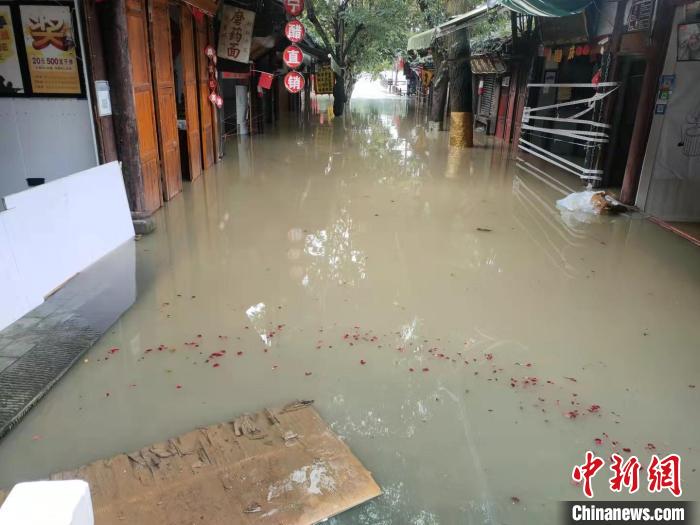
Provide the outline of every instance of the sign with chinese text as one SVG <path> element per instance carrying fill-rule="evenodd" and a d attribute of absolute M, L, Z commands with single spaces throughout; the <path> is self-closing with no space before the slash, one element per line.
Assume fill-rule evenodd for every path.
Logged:
<path fill-rule="evenodd" d="M 224 5 L 217 53 L 220 57 L 238 62 L 247 63 L 249 60 L 255 14 L 254 12 L 242 9 L 229 5 Z"/>
<path fill-rule="evenodd" d="M 0 94 L 5 95 L 10 95 L 24 93 L 24 89 L 19 60 L 16 47 L 11 15 L 10 6 L 2 5 L 0 11 Z"/>
<path fill-rule="evenodd" d="M 303 75 L 296 71 L 290 71 L 285 75 L 284 80 L 284 85 L 288 92 L 295 94 L 300 92 L 304 88 L 305 82 Z"/>
<path fill-rule="evenodd" d="M 323 66 L 316 72 L 316 88 L 315 90 L 316 94 L 332 94 L 333 90 L 333 72 L 330 66 Z"/>
<path fill-rule="evenodd" d="M 286 13 L 292 16 L 299 16 L 303 12 L 304 6 L 304 0 L 284 0 L 284 5 Z"/>
<path fill-rule="evenodd" d="M 80 72 L 76 50 L 76 40 L 70 7 L 61 5 L 20 5 L 20 12 L 32 92 L 36 94 L 71 94 L 80 95 L 82 91 L 80 80 Z"/>
<path fill-rule="evenodd" d="M 285 35 L 288 40 L 294 43 L 297 43 L 302 41 L 305 35 L 305 28 L 303 24 L 298 20 L 294 19 L 286 23 L 285 30 Z"/>
<path fill-rule="evenodd" d="M 291 69 L 296 69 L 302 64 L 303 60 L 303 54 L 300 48 L 295 45 L 291 45 L 284 49 L 283 56 L 283 60 L 285 64 Z"/>

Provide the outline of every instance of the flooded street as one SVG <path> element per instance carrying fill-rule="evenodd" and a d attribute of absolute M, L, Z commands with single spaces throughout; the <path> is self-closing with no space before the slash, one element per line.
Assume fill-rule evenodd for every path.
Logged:
<path fill-rule="evenodd" d="M 478 146 L 470 150 L 449 150 L 447 133 L 426 135 L 423 117 L 398 98 L 355 102 L 345 119 L 331 119 L 323 107 L 305 123 L 288 122 L 244 141 L 229 140 L 226 158 L 156 214 L 157 230 L 136 243 L 137 302 L 0 444 L 0 487 L 134 449 L 183 432 L 296 399 L 313 399 L 319 412 L 371 472 L 386 494 L 330 521 L 335 524 L 553 523 L 561 500 L 582 499 L 582 490 L 570 483 L 572 466 L 582 463 L 587 449 L 607 458 L 613 452 L 637 454 L 644 466 L 652 453 L 682 456 L 683 499 L 697 499 L 700 494 L 700 249 L 638 216 L 594 217 L 589 224 L 561 215 L 554 202 L 581 187 L 575 179 L 549 177 L 542 165 L 477 138 Z M 601 472 L 593 482 L 598 499 L 619 499 L 607 490 L 609 472 Z M 653 498 L 643 489 L 633 499 Z"/>

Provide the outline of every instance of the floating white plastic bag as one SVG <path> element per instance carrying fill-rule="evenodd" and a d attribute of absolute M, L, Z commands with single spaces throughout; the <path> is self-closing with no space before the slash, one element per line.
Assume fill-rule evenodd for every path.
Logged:
<path fill-rule="evenodd" d="M 594 206 L 592 199 L 595 194 L 603 193 L 604 192 L 588 191 L 583 191 L 581 192 L 572 193 L 556 202 L 556 205 L 558 209 L 571 212 L 581 212 L 595 214 L 601 213 Z"/>

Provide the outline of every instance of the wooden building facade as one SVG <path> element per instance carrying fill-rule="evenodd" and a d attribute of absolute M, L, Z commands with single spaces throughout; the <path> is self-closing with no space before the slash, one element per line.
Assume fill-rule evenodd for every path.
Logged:
<path fill-rule="evenodd" d="M 210 70 L 216 71 L 205 51 L 208 46 L 214 46 L 214 31 L 213 18 L 218 5 L 208 0 L 199 0 L 188 3 L 177 0 L 112 0 L 105 2 L 86 0 L 86 22 L 90 52 L 90 68 L 94 77 L 109 80 L 112 108 L 112 117 L 96 117 L 96 129 L 111 129 L 111 133 L 101 135 L 98 145 L 103 158 L 118 158 L 121 162 L 131 210 L 135 219 L 146 218 L 181 191 L 183 179 L 194 180 L 221 157 L 218 128 L 218 109 L 209 99 Z M 109 118 L 111 126 L 101 121 Z"/>

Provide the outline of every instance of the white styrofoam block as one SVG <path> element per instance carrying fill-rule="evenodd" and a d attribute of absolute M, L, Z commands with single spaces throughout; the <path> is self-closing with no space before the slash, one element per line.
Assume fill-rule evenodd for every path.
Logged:
<path fill-rule="evenodd" d="M 46 296 L 73 276 L 134 236 L 134 231 L 119 162 L 102 165 L 5 197 L 6 211 L 0 211 L 0 228 L 4 228 L 6 239 L 3 249 L 8 250 L 15 265 L 24 304 L 29 306 L 20 316 L 42 302 Z M 14 316 L 7 313 L 17 310 L 16 302 L 12 304 L 12 298 L 0 294 L 0 320 Z M 0 289 L 10 288 L 10 274 L 0 273 Z M 0 322 L 0 330 L 9 324 Z"/>
<path fill-rule="evenodd" d="M 65 481 L 44 481 L 20 483 L 15 485 L 0 509 L 0 525 L 94 525 L 94 518 L 88 482 L 80 480 L 67 480 Z"/>

